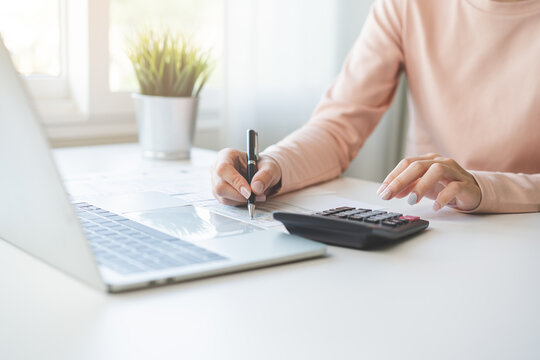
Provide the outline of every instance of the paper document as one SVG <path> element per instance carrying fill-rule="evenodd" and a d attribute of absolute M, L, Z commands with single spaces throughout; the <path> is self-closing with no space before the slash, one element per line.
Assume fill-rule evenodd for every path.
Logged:
<path fill-rule="evenodd" d="M 299 213 L 307 213 L 311 212 L 310 210 L 291 204 L 274 200 L 270 200 L 260 203 L 256 203 L 255 215 L 253 220 L 250 220 L 248 211 L 246 206 L 239 207 L 224 205 L 214 199 L 203 202 L 198 202 L 196 206 L 202 206 L 222 215 L 226 216 L 267 229 L 282 226 L 280 222 L 273 219 L 272 214 L 275 211 L 283 211 Z"/>
<path fill-rule="evenodd" d="M 237 207 L 224 205 L 213 199 L 197 203 L 198 206 L 202 206 L 220 214 L 248 223 L 265 228 L 270 228 L 283 227 L 281 222 L 274 220 L 272 214 L 275 211 L 279 211 L 303 214 L 307 214 L 332 208 L 343 206 L 348 206 L 358 208 L 366 208 L 374 210 L 379 210 L 385 207 L 357 201 L 333 195 L 309 196 L 290 194 L 290 195 L 273 199 L 260 203 L 256 203 L 255 217 L 250 221 L 247 207 Z"/>
<path fill-rule="evenodd" d="M 165 208 L 177 205 L 194 205 L 227 217 L 262 228 L 267 228 L 286 230 L 281 223 L 273 219 L 272 215 L 273 211 L 280 211 L 305 214 L 342 206 L 349 206 L 357 208 L 383 209 L 384 207 L 357 201 L 337 196 L 332 192 L 315 186 L 271 199 L 261 203 L 256 203 L 255 217 L 250 221 L 247 206 L 236 207 L 224 205 L 215 200 L 211 191 L 211 181 L 208 169 L 176 167 L 128 173 L 97 173 L 65 179 L 64 182 L 72 199 L 76 201 L 87 200 L 111 197 L 111 201 L 119 199 L 132 205 L 127 211 L 144 210 L 144 205 L 150 203 L 155 210 L 160 203 Z M 177 202 L 165 201 L 165 196 L 169 196 Z M 141 199 L 132 202 L 130 196 Z M 154 200 L 159 197 L 159 201 Z"/>
<path fill-rule="evenodd" d="M 129 194 L 145 192 L 160 192 L 170 195 L 193 194 L 197 194 L 198 198 L 205 197 L 209 199 L 213 197 L 211 193 L 211 183 L 208 169 L 177 167 L 172 168 L 160 169 L 149 171 L 123 173 L 97 173 L 64 179 L 64 183 L 70 196 L 76 200 L 112 195 Z"/>

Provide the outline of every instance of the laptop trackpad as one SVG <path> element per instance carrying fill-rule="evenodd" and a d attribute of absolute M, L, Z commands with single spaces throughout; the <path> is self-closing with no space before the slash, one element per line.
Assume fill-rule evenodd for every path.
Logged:
<path fill-rule="evenodd" d="M 237 235 L 258 231 L 265 229 L 224 216 L 215 213 L 206 208 L 190 205 L 163 209 L 153 211 L 135 212 L 126 214 L 127 217 L 146 225 L 176 237 L 193 242 L 221 237 Z"/>

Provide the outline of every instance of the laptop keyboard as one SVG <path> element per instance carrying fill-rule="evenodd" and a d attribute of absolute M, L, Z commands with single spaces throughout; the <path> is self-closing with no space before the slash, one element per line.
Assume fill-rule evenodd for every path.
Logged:
<path fill-rule="evenodd" d="M 98 264 L 121 274 L 128 274 L 145 272 L 210 262 L 227 259 L 225 257 L 151 228 L 116 214 L 87 203 L 82 202 L 74 204 L 77 213 L 87 239 L 92 249 Z"/>

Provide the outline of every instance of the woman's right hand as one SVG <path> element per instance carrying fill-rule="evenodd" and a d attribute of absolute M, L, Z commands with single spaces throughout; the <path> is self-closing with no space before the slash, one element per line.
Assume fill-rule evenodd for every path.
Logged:
<path fill-rule="evenodd" d="M 218 201 L 227 205 L 241 205 L 246 203 L 252 191 L 256 194 L 256 201 L 265 201 L 267 195 L 276 190 L 272 189 L 281 181 L 281 169 L 278 163 L 273 159 L 263 154 L 258 158 L 258 170 L 249 185 L 246 179 L 247 169 L 247 153 L 228 148 L 222 150 L 218 154 L 218 158 L 211 170 L 213 194 Z"/>

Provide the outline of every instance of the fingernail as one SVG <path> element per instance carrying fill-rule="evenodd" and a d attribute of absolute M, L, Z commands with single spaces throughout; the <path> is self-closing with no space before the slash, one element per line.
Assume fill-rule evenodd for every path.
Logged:
<path fill-rule="evenodd" d="M 407 201 L 409 205 L 415 205 L 417 203 L 418 199 L 418 195 L 414 192 L 412 192 L 409 196 Z"/>
<path fill-rule="evenodd" d="M 260 181 L 255 181 L 251 186 L 254 192 L 257 193 L 263 193 L 264 189 L 264 186 L 262 182 Z"/>
<path fill-rule="evenodd" d="M 436 200 L 433 205 L 433 210 L 436 211 L 440 210 L 441 208 L 441 206 Z"/>
<path fill-rule="evenodd" d="M 262 202 L 266 201 L 266 196 L 264 195 L 259 195 L 261 196 L 256 196 L 255 199 L 257 202 Z"/>
<path fill-rule="evenodd" d="M 241 194 L 247 199 L 249 198 L 251 194 L 249 190 L 247 188 L 243 187 L 240 190 Z"/>
<path fill-rule="evenodd" d="M 378 195 L 389 185 L 384 183 L 379 187 L 379 188 L 376 193 L 378 194 L 376 195 Z"/>
<path fill-rule="evenodd" d="M 391 189 L 388 188 L 381 193 L 383 194 L 380 194 L 380 198 L 383 200 L 389 200 L 391 198 L 392 192 L 391 194 Z"/>

